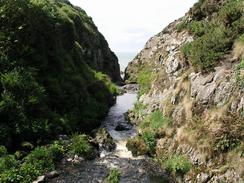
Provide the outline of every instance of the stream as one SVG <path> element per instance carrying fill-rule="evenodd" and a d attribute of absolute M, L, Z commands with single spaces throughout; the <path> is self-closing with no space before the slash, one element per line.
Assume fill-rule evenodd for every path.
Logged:
<path fill-rule="evenodd" d="M 116 144 L 116 149 L 112 152 L 108 152 L 104 151 L 100 152 L 100 157 L 90 161 L 82 161 L 78 164 L 72 164 L 61 167 L 62 173 L 57 177 L 48 182 L 55 183 L 104 183 L 107 176 L 112 168 L 116 168 L 121 172 L 120 183 L 169 183 L 173 182 L 165 172 L 162 172 L 160 168 L 149 158 L 144 156 L 138 157 L 133 157 L 130 151 L 127 150 L 126 145 L 126 141 L 137 134 L 137 129 L 127 122 L 124 115 L 128 110 L 133 108 L 133 106 L 137 99 L 137 94 L 134 92 L 129 92 L 117 97 L 116 103 L 111 108 L 107 116 L 101 126 L 106 129 L 113 139 Z M 115 130 L 118 125 L 119 125 L 125 128 L 119 131 Z"/>

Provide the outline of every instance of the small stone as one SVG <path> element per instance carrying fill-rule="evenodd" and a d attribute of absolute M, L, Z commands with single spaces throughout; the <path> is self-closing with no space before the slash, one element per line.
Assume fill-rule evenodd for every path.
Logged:
<path fill-rule="evenodd" d="M 44 174 L 43 176 L 36 177 L 38 178 L 34 181 L 32 182 L 35 183 L 39 183 L 44 182 L 45 178 Z"/>
<path fill-rule="evenodd" d="M 55 171 L 50 172 L 46 174 L 46 178 L 51 179 L 57 177 L 59 174 L 59 172 L 55 170 Z"/>

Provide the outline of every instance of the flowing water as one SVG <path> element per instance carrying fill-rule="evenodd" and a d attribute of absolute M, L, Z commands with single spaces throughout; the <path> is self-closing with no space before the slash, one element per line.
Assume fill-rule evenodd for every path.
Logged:
<path fill-rule="evenodd" d="M 136 158 L 132 156 L 131 152 L 127 150 L 126 145 L 126 141 L 130 138 L 136 135 L 136 129 L 126 121 L 124 114 L 130 109 L 132 109 L 137 97 L 136 93 L 126 93 L 117 97 L 116 104 L 111 108 L 107 116 L 102 125 L 102 127 L 106 128 L 108 132 L 112 137 L 117 145 L 116 149 L 112 152 L 101 152 L 100 157 L 90 161 L 83 161 L 75 165 L 64 165 L 61 169 L 62 172 L 60 176 L 50 181 L 54 183 L 97 183 L 104 182 L 109 172 L 113 167 L 119 170 L 121 174 L 120 183 L 169 183 L 173 182 L 165 173 L 161 171 L 159 167 L 152 162 L 149 158 L 145 157 L 138 157 Z M 126 128 L 121 131 L 116 131 L 115 129 L 119 124 Z"/>

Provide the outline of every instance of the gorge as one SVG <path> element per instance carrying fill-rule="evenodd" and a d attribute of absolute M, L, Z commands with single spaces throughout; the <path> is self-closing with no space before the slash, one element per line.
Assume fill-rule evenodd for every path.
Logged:
<path fill-rule="evenodd" d="M 121 183 L 145 182 L 162 183 L 242 183 L 244 178 L 243 140 L 244 132 L 244 0 L 200 0 L 181 18 L 171 23 L 161 32 L 151 38 L 140 53 L 130 62 L 125 71 L 124 81 L 120 75 L 120 69 L 116 55 L 111 51 L 108 44 L 91 19 L 82 9 L 71 4 L 66 0 L 1 0 L 0 5 L 0 127 L 0 183 L 27 183 L 31 182 L 70 183 L 96 182 Z"/>

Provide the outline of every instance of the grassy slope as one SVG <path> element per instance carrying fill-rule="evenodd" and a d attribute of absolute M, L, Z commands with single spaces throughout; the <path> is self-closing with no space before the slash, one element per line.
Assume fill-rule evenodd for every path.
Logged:
<path fill-rule="evenodd" d="M 104 38 L 98 31 L 96 27 L 91 20 L 82 9 L 74 7 L 68 2 L 64 0 L 2 0 L 0 4 L 0 104 L 0 143 L 9 147 L 15 147 L 24 141 L 29 141 L 33 143 L 42 142 L 47 139 L 55 137 L 56 134 L 63 133 L 70 133 L 78 130 L 89 131 L 98 125 L 112 103 L 116 90 L 111 82 L 109 77 L 97 71 L 100 71 L 111 76 L 112 80 L 119 81 L 119 68 L 116 57 L 110 50 Z M 103 63 L 106 67 L 101 66 Z"/>

